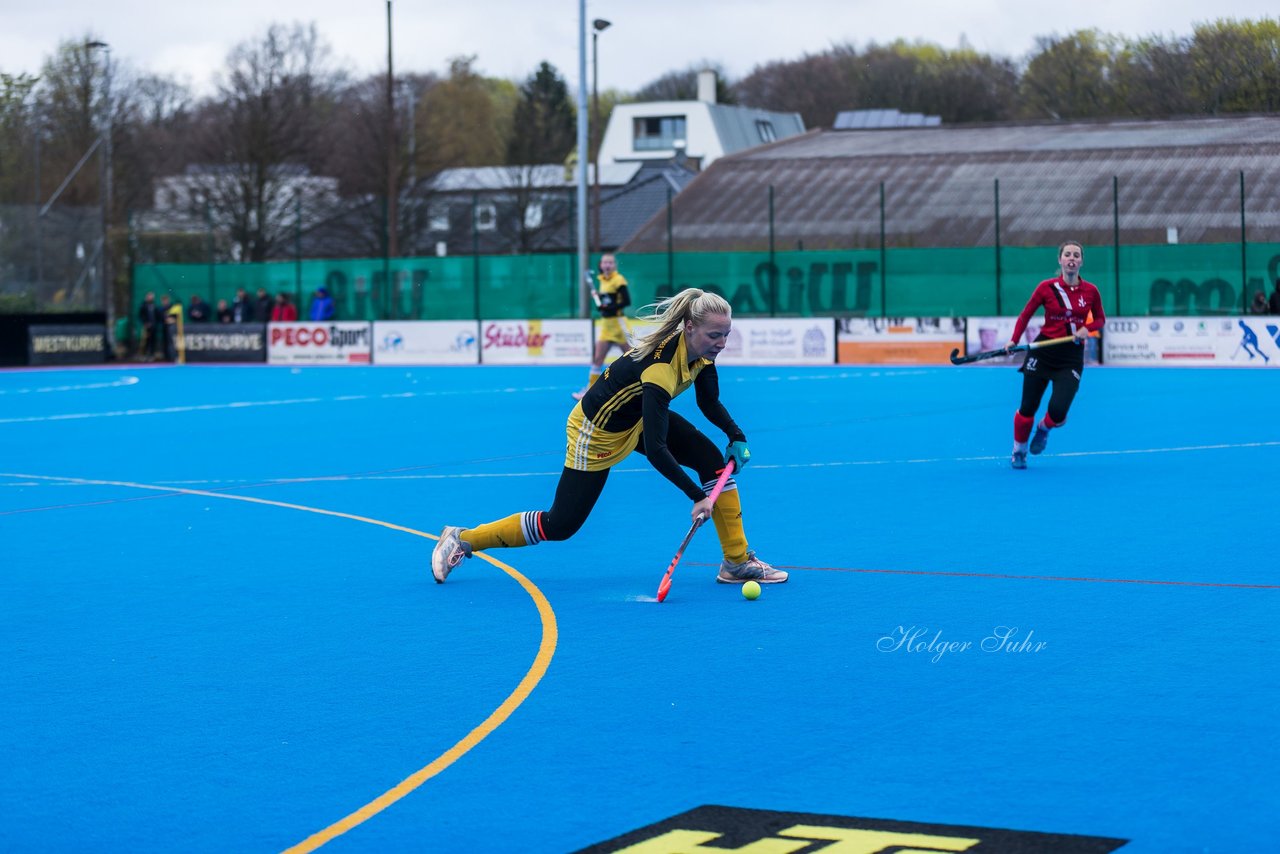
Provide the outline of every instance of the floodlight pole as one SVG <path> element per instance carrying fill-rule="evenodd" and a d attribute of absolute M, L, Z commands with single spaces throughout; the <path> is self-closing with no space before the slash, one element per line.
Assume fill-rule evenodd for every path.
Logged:
<path fill-rule="evenodd" d="M 598 253 L 602 251 L 601 238 L 601 210 L 599 149 L 601 138 L 598 87 L 598 54 L 597 41 L 599 33 L 612 26 L 610 21 L 598 18 L 592 21 L 592 97 L 591 130 L 593 156 L 593 250 Z"/>
<path fill-rule="evenodd" d="M 586 0 L 579 0 L 579 60 L 577 114 L 577 144 L 578 160 L 577 165 L 576 210 L 577 226 L 576 233 L 579 300 L 578 311 L 580 317 L 587 317 L 590 303 L 589 288 L 587 283 L 588 263 L 587 224 L 587 189 L 589 152 L 587 131 L 588 127 L 586 66 L 587 62 L 586 39 L 587 23 Z"/>
<path fill-rule="evenodd" d="M 85 46 L 89 50 L 100 48 L 106 52 L 103 73 L 104 85 L 102 113 L 99 139 L 103 150 L 101 199 L 102 241 L 100 266 L 102 281 L 106 339 L 110 353 L 114 351 L 114 306 L 109 247 L 109 227 L 111 204 L 112 170 L 112 139 L 111 126 L 112 114 L 110 68 L 110 45 L 101 41 L 88 41 Z"/>

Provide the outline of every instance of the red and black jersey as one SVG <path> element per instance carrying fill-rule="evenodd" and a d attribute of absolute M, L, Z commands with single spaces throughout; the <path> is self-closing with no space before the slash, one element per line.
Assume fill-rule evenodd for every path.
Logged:
<path fill-rule="evenodd" d="M 1011 340 L 1017 344 L 1025 331 L 1029 321 L 1039 307 L 1044 306 L 1044 324 L 1038 340 L 1071 336 L 1079 328 L 1084 327 L 1091 331 L 1099 331 L 1105 324 L 1105 316 L 1099 290 L 1092 284 L 1080 278 L 1074 286 L 1067 284 L 1061 276 L 1041 282 L 1035 289 L 1031 297 L 1018 317 Z"/>

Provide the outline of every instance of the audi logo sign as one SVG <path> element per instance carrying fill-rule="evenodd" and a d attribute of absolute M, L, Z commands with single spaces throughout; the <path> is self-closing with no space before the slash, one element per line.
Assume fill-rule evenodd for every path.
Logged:
<path fill-rule="evenodd" d="M 1106 324 L 1106 331 L 1120 333 L 1137 333 L 1141 327 L 1137 320 L 1108 320 Z"/>

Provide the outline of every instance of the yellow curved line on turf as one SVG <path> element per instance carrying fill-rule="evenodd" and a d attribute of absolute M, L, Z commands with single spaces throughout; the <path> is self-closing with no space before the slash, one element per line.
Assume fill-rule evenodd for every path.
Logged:
<path fill-rule="evenodd" d="M 410 793 L 455 762 L 500 726 L 528 697 L 547 671 L 558 641 L 557 622 L 549 602 L 538 588 L 517 570 L 483 553 L 476 553 L 479 557 L 503 571 L 519 583 L 535 602 L 541 620 L 542 637 L 533 663 L 520 682 L 497 709 L 462 739 L 430 763 L 362 807 L 286 850 L 283 854 L 299 854 L 312 851 L 367 820 Z M 357 515 L 255 497 L 130 482 L 12 473 L 5 473 L 10 476 L 41 480 L 70 482 L 91 485 L 106 485 L 207 497 L 286 508 L 367 523 L 430 539 L 439 539 L 435 535 L 387 522 Z"/>

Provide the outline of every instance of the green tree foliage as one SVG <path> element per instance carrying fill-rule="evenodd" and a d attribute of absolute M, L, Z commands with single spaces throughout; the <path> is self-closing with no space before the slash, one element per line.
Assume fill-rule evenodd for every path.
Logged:
<path fill-rule="evenodd" d="M 1116 96 L 1108 73 L 1116 52 L 1113 40 L 1093 30 L 1081 30 L 1064 37 L 1042 37 L 1037 40 L 1038 51 L 1029 61 L 1022 77 L 1020 88 L 1021 114 L 1030 118 L 1073 119 L 1101 117 L 1116 114 Z"/>
<path fill-rule="evenodd" d="M 36 200 L 32 195 L 33 148 L 36 130 L 35 103 L 33 93 L 37 83 L 37 78 L 22 74 L 12 75 L 0 72 L 0 204 Z"/>
<path fill-rule="evenodd" d="M 1203 112 L 1212 114 L 1242 112 L 1274 112 L 1280 109 L 1280 20 L 1267 19 L 1257 22 L 1221 20 L 1214 23 L 1197 26 L 1187 51 L 1190 65 L 1191 88 Z"/>
<path fill-rule="evenodd" d="M 857 109 L 891 108 L 940 116 L 945 122 L 992 121 L 1010 117 L 1018 78 L 1011 62 L 981 55 L 969 48 L 949 51 L 932 44 L 898 41 L 885 45 L 872 44 L 862 51 L 851 45 L 837 46 L 826 52 L 789 63 L 775 63 L 758 68 L 736 86 L 741 102 L 774 110 L 800 113 L 807 126 L 830 126 L 839 112 Z"/>
<path fill-rule="evenodd" d="M 561 163 L 576 144 L 576 110 L 569 96 L 567 84 L 554 67 L 544 61 L 520 88 L 519 99 L 515 107 L 512 133 L 508 143 L 507 162 L 513 165 Z"/>
<path fill-rule="evenodd" d="M 504 161 L 514 101 L 514 85 L 501 83 L 484 78 L 474 70 L 475 56 L 461 56 L 451 59 L 448 76 L 428 91 L 420 101 L 415 119 L 418 123 L 418 167 L 424 173 L 444 168 L 467 167 L 499 164 Z"/>
<path fill-rule="evenodd" d="M 42 172 L 53 181 L 53 187 L 70 173 L 85 152 L 92 146 L 99 136 L 98 123 L 103 114 L 106 70 L 105 57 L 99 58 L 100 51 L 86 46 L 92 37 L 62 43 L 54 56 L 45 62 L 38 91 L 42 147 Z M 99 199 L 99 170 L 87 165 L 80 170 L 59 199 L 59 203 L 69 205 L 95 205 Z"/>

